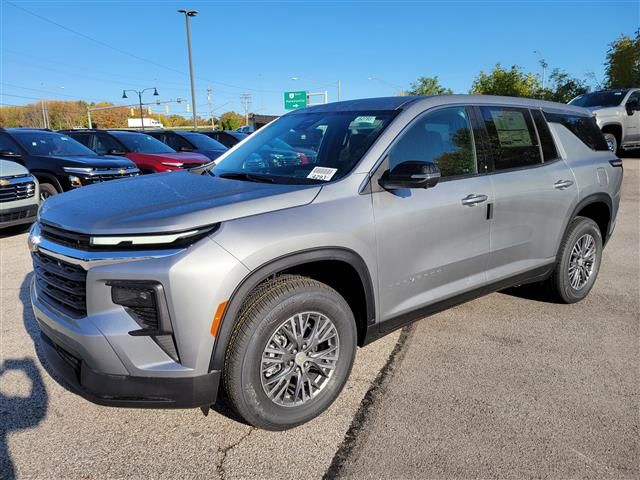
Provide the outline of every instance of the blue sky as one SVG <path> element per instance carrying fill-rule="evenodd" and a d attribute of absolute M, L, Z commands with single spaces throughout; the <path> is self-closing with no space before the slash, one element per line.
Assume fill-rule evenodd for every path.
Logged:
<path fill-rule="evenodd" d="M 489 70 L 497 62 L 539 72 L 537 49 L 552 67 L 559 67 L 580 78 L 592 71 L 601 81 L 607 45 L 621 34 L 631 35 L 640 23 L 640 1 L 630 1 L 330 1 L 124 1 L 46 1 L 0 0 L 0 104 L 28 104 L 40 98 L 102 100 L 119 103 L 122 89 L 157 86 L 161 99 L 190 98 L 184 17 L 175 10 L 182 8 L 197 9 L 200 15 L 191 20 L 198 114 L 208 115 L 206 88 L 211 87 L 215 114 L 232 109 L 241 112 L 240 93 L 252 94 L 251 112 L 283 114 L 282 93 L 286 90 L 329 90 L 329 100 L 336 100 L 336 80 L 341 79 L 343 99 L 390 95 L 422 75 L 438 75 L 443 84 L 462 94 L 467 92 L 475 75 L 482 69 Z M 184 105 L 171 105 L 170 112 L 187 115 Z"/>

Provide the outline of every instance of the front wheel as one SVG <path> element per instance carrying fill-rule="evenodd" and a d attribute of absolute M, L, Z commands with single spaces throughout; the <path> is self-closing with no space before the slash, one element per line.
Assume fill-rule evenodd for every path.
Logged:
<path fill-rule="evenodd" d="M 556 298 L 565 303 L 575 303 L 585 298 L 593 286 L 600 268 L 603 245 L 602 237 L 599 227 L 593 220 L 583 217 L 576 217 L 569 226 L 561 245 L 559 255 L 559 261 L 549 281 L 552 291 Z"/>
<path fill-rule="evenodd" d="M 251 425 L 270 430 L 282 430 L 294 427 L 315 418 L 330 406 L 343 388 L 350 373 L 355 356 L 357 335 L 354 317 L 344 298 L 328 286 L 309 278 L 293 275 L 287 275 L 269 280 L 250 295 L 241 310 L 226 352 L 224 371 L 224 384 L 232 406 Z"/>
<path fill-rule="evenodd" d="M 54 185 L 47 183 L 41 183 L 39 187 L 40 191 L 40 200 L 43 201 L 50 197 L 58 194 L 59 193 L 55 187 Z"/>
<path fill-rule="evenodd" d="M 617 153 L 618 148 L 618 144 L 617 139 L 615 135 L 611 133 L 605 133 L 604 136 L 605 139 L 608 147 L 614 154 Z"/>

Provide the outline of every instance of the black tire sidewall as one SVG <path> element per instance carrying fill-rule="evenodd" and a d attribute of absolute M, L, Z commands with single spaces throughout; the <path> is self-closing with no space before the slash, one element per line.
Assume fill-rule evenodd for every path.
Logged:
<path fill-rule="evenodd" d="M 339 394 L 347 380 L 355 357 L 357 335 L 353 316 L 347 304 L 339 295 L 323 290 L 308 289 L 307 291 L 299 291 L 274 303 L 273 307 L 264 317 L 262 321 L 256 322 L 252 333 L 242 347 L 244 352 L 240 373 L 241 392 L 235 392 L 240 394 L 243 405 L 242 412 L 250 422 L 272 430 L 279 430 L 292 427 L 306 422 L 320 414 L 330 406 Z M 324 389 L 309 404 L 293 407 L 285 407 L 275 404 L 266 394 L 263 389 L 260 376 L 260 366 L 262 353 L 269 339 L 279 326 L 288 318 L 298 313 L 306 311 L 314 311 L 324 314 L 333 321 L 339 335 L 340 353 L 337 365 L 333 375 Z"/>
<path fill-rule="evenodd" d="M 618 148 L 618 143 L 617 139 L 615 135 L 611 133 L 605 133 L 604 136 L 606 141 L 610 137 L 613 143 L 614 147 L 615 148 L 611 151 L 615 154 L 617 154 Z"/>
<path fill-rule="evenodd" d="M 580 218 L 573 226 L 566 240 L 563 245 L 563 250 L 558 267 L 556 283 L 557 291 L 564 301 L 568 303 L 574 303 L 583 299 L 587 296 L 595 283 L 601 263 L 603 247 L 602 237 L 598 226 L 593 220 L 586 218 Z M 586 285 L 582 288 L 577 290 L 572 287 L 568 279 L 569 262 L 571 257 L 571 253 L 577 241 L 585 234 L 592 235 L 596 243 L 596 254 L 594 270 Z"/>
<path fill-rule="evenodd" d="M 48 193 L 50 198 L 50 196 L 58 195 L 58 192 L 55 187 L 51 184 L 47 183 L 42 183 L 39 185 L 40 193 L 41 195 L 43 191 Z"/>

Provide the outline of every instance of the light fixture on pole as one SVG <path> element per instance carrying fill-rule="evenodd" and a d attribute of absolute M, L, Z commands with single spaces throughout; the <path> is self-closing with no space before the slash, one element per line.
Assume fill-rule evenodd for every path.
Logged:
<path fill-rule="evenodd" d="M 128 98 L 126 94 L 128 92 L 132 92 L 137 94 L 139 99 L 139 110 L 141 122 L 141 128 L 143 132 L 145 130 L 144 123 L 144 118 L 142 100 L 142 94 L 147 91 L 153 90 L 153 96 L 159 96 L 159 94 L 156 87 L 150 87 L 144 89 L 140 91 L 134 90 L 123 90 L 122 99 L 127 99 Z"/>
<path fill-rule="evenodd" d="M 545 85 L 545 81 L 546 69 L 548 66 L 548 64 L 542 55 L 542 53 L 538 50 L 534 50 L 533 53 L 536 54 L 540 57 L 539 64 L 541 65 L 542 69 L 542 88 L 544 91 Z"/>
<path fill-rule="evenodd" d="M 188 51 L 188 55 L 190 75 L 190 81 L 192 101 L 191 103 L 194 129 L 197 129 L 196 106 L 195 92 L 194 79 L 193 69 L 192 54 L 190 32 L 190 18 L 198 15 L 198 12 L 194 10 L 187 10 L 181 9 L 176 12 L 184 14 L 186 23 L 186 31 Z"/>

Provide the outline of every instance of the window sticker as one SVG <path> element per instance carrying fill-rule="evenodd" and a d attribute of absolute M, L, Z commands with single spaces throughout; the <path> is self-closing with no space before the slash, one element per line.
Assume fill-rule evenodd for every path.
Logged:
<path fill-rule="evenodd" d="M 353 123 L 374 123 L 376 120 L 376 116 L 357 116 L 353 121 Z"/>
<path fill-rule="evenodd" d="M 496 129 L 501 147 L 528 147 L 533 145 L 524 115 L 520 112 L 507 110 L 491 110 L 491 116 Z"/>
<path fill-rule="evenodd" d="M 338 170 L 334 168 L 324 167 L 316 167 L 308 174 L 307 178 L 317 180 L 330 181 L 331 179 Z"/>

